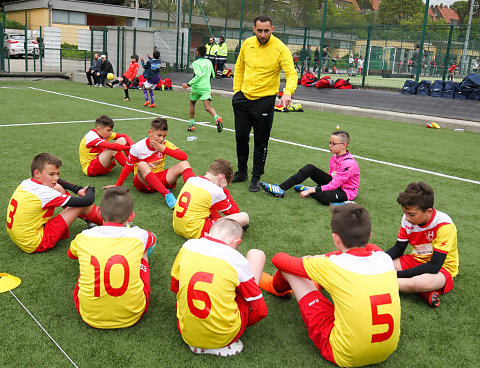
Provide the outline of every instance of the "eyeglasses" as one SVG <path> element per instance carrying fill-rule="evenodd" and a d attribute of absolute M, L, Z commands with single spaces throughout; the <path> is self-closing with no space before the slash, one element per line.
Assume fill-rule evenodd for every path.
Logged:
<path fill-rule="evenodd" d="M 328 142 L 329 146 L 334 146 L 339 144 L 343 144 L 343 142 L 337 142 L 339 143 L 332 142 Z"/>

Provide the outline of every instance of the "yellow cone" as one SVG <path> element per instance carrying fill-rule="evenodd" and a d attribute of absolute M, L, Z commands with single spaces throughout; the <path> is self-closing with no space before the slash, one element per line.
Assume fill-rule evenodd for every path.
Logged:
<path fill-rule="evenodd" d="M 16 287 L 20 285 L 21 281 L 20 278 L 10 275 L 6 273 L 0 273 L 0 293 L 6 292 L 16 288 Z"/>

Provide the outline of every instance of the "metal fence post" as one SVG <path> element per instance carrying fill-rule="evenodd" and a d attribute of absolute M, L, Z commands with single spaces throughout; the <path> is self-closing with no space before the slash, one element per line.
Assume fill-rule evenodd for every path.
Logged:
<path fill-rule="evenodd" d="M 5 56 L 4 51 L 5 51 L 4 47 L 0 47 L 0 71 L 5 71 Z M 3 36 L 4 30 L 4 23 L 0 23 L 0 34 L 2 34 Z M 2 8 L 2 13 L 3 11 L 3 6 Z"/>
<path fill-rule="evenodd" d="M 444 67 L 442 78 L 443 81 L 445 81 L 447 73 L 450 56 L 451 46 L 453 34 L 454 26 L 452 25 L 450 25 L 448 41 L 447 46 L 447 48 L 444 60 L 444 64 L 443 69 Z"/>
<path fill-rule="evenodd" d="M 153 4 L 153 0 L 150 0 L 149 17 L 149 28 L 153 27 L 152 26 L 152 18 Z M 135 47 L 134 49 L 134 54 L 135 52 Z"/>
<path fill-rule="evenodd" d="M 91 29 L 90 40 L 91 44 L 90 51 L 90 64 L 93 64 L 94 45 L 94 33 L 93 29 Z"/>
<path fill-rule="evenodd" d="M 137 30 L 135 27 L 133 30 L 133 54 L 136 54 L 136 42 Z"/>
<path fill-rule="evenodd" d="M 189 23 L 188 31 L 187 50 L 186 70 L 188 71 L 190 67 L 190 58 L 191 38 L 191 31 L 192 11 L 192 0 L 189 0 L 189 16 L 188 25 Z"/>
<path fill-rule="evenodd" d="M 324 7 L 323 12 L 322 27 L 320 43 L 320 58 L 318 68 L 318 78 L 320 79 L 322 67 L 323 67 L 323 58 L 324 38 L 326 24 L 327 6 L 327 4 L 328 0 L 324 0 Z M 303 73 L 303 66 L 302 68 L 302 75 Z M 328 53 L 327 56 L 328 58 Z"/>
<path fill-rule="evenodd" d="M 180 66 L 182 72 L 183 70 L 184 53 L 184 32 L 182 32 L 181 43 L 181 59 Z"/>
<path fill-rule="evenodd" d="M 306 49 L 306 42 L 308 27 L 305 27 L 304 32 L 303 43 L 303 47 L 300 53 L 301 69 L 301 73 L 300 77 L 303 76 L 304 68 L 304 66 L 306 59 L 307 54 Z"/>
<path fill-rule="evenodd" d="M 429 0 L 426 0 L 424 14 L 424 19 L 423 23 L 421 36 L 420 45 L 418 56 L 418 64 L 416 73 L 415 82 L 419 83 L 418 82 L 422 67 L 423 57 L 423 52 L 425 37 L 428 15 L 429 4 Z"/>
<path fill-rule="evenodd" d="M 240 51 L 242 43 L 242 38 L 243 24 L 244 6 L 244 0 L 241 0 L 241 4 L 240 19 L 239 39 L 238 46 L 238 50 Z M 236 56 L 237 59 L 238 55 L 238 53 Z"/>
<path fill-rule="evenodd" d="M 117 74 L 120 75 L 122 74 L 119 74 L 125 70 L 125 27 L 122 27 L 122 51 L 121 56 L 122 54 L 121 62 L 121 66 L 122 66 L 121 70 L 119 69 L 117 69 Z"/>
<path fill-rule="evenodd" d="M 39 35 L 39 55 L 40 71 L 43 71 L 43 53 L 45 48 L 44 47 L 44 42 L 42 26 L 40 26 Z"/>
<path fill-rule="evenodd" d="M 372 29 L 372 28 L 371 24 L 368 28 L 367 42 L 366 47 L 366 51 L 365 55 L 363 71 L 362 80 L 362 88 L 366 87 L 365 86 L 365 81 L 367 73 L 367 69 L 369 68 L 370 56 L 370 44 Z"/>
<path fill-rule="evenodd" d="M 25 12 L 25 16 L 24 35 L 24 43 L 25 61 L 25 71 L 28 71 L 28 52 L 27 33 L 27 12 Z"/>
<path fill-rule="evenodd" d="M 116 70 L 118 74 L 119 70 L 120 64 L 119 66 L 120 58 L 120 26 L 117 26 L 117 66 Z"/>

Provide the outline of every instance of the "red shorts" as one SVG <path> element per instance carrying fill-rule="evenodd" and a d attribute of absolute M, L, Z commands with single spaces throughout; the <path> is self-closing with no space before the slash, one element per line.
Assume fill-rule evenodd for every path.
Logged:
<path fill-rule="evenodd" d="M 144 284 L 144 293 L 146 300 L 146 305 L 142 316 L 147 312 L 149 305 L 149 298 L 151 290 L 150 285 L 150 273 L 148 261 L 142 258 L 140 268 L 140 277 Z M 78 313 L 81 315 L 78 294 L 79 290 L 79 286 L 78 281 L 73 292 L 73 296 L 75 305 Z M 80 273 L 79 276 L 80 278 Z"/>
<path fill-rule="evenodd" d="M 333 356 L 332 349 L 329 340 L 330 335 L 334 325 L 335 320 L 334 313 L 334 305 L 319 291 L 312 291 L 303 297 L 298 303 L 302 318 L 307 328 L 310 338 L 314 344 L 320 351 L 322 356 L 327 360 L 336 364 Z"/>
<path fill-rule="evenodd" d="M 156 192 L 156 190 L 148 185 L 143 184 L 138 177 L 138 175 L 135 175 L 133 182 L 134 187 L 141 192 L 148 193 L 152 193 Z M 166 174 L 167 176 L 168 169 L 155 173 L 155 175 L 167 189 L 171 189 L 176 187 L 176 183 L 172 184 L 169 184 L 166 179 Z"/>
<path fill-rule="evenodd" d="M 206 218 L 205 221 L 204 226 L 201 233 L 201 238 L 205 237 L 205 236 L 209 231 L 212 226 L 216 221 L 217 220 L 213 220 L 210 218 Z"/>
<path fill-rule="evenodd" d="M 104 175 L 112 170 L 112 168 L 116 165 L 115 160 L 112 160 L 112 161 L 111 165 L 107 168 L 104 167 L 100 162 L 99 155 L 97 155 L 90 163 L 87 169 L 87 175 L 90 176 L 97 176 Z"/>
<path fill-rule="evenodd" d="M 412 254 L 406 254 L 408 255 L 403 255 L 399 258 L 402 270 L 409 269 L 424 263 L 417 261 Z M 439 272 L 444 275 L 446 282 L 443 288 L 436 290 L 441 294 L 445 294 L 453 289 L 453 279 L 450 273 L 446 269 L 442 267 Z"/>
<path fill-rule="evenodd" d="M 63 217 L 60 214 L 52 218 L 47 221 L 44 226 L 43 235 L 42 239 L 39 245 L 32 253 L 36 253 L 46 251 L 54 247 L 60 240 L 69 238 L 69 229 Z"/>

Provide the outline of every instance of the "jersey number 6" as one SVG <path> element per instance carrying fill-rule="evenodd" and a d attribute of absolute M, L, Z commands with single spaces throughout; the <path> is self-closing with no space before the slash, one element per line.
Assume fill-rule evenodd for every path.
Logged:
<path fill-rule="evenodd" d="M 211 300 L 207 292 L 200 290 L 194 289 L 196 283 L 201 282 L 207 283 L 211 284 L 213 279 L 213 273 L 201 272 L 196 272 L 192 277 L 188 285 L 187 296 L 187 300 L 189 309 L 192 314 L 197 317 L 201 319 L 207 318 L 210 313 L 211 309 Z M 204 309 L 197 308 L 194 304 L 194 300 L 202 301 L 204 304 Z"/>

